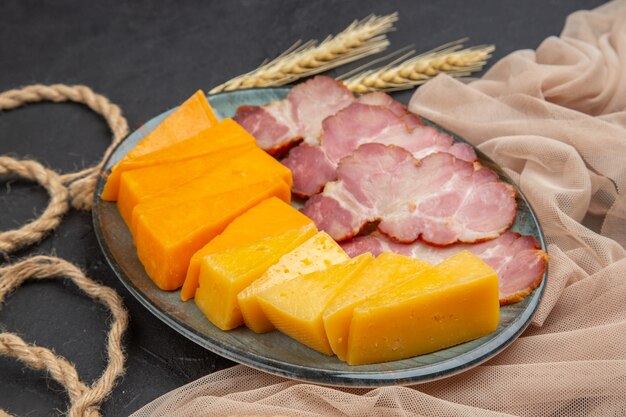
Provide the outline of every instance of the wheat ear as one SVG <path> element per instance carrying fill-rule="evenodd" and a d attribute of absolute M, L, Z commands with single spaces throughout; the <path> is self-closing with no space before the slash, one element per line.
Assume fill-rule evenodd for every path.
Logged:
<path fill-rule="evenodd" d="M 320 45 L 314 40 L 303 43 L 299 41 L 278 57 L 271 61 L 263 64 L 258 68 L 250 72 L 234 78 L 210 90 L 209 93 L 255 87 L 281 86 L 292 82 L 300 78 L 311 76 L 382 51 L 388 47 L 389 43 L 385 34 L 393 29 L 393 24 L 398 18 L 397 13 L 384 16 L 370 16 L 360 21 L 355 21 L 343 31 L 337 35 L 327 37 Z"/>
<path fill-rule="evenodd" d="M 481 70 L 495 49 L 494 45 L 479 46 L 464 49 L 460 40 L 443 46 L 411 58 L 412 51 L 389 64 L 379 68 L 364 71 L 354 74 L 363 68 L 354 70 L 340 77 L 347 88 L 352 91 L 359 94 L 375 91 L 395 91 L 412 88 L 423 83 L 442 72 L 455 77 L 464 77 Z"/>

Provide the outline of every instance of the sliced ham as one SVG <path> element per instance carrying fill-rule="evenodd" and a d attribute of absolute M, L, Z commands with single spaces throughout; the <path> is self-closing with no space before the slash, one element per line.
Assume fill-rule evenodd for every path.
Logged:
<path fill-rule="evenodd" d="M 296 85 L 289 93 L 286 99 L 272 102 L 262 106 L 242 106 L 238 108 L 234 119 L 256 138 L 259 146 L 272 155 L 279 157 L 301 142 L 311 145 L 318 145 L 323 121 L 327 117 L 333 115 L 356 101 L 362 103 L 387 108 L 401 119 L 411 129 L 424 124 L 418 115 L 408 113 L 406 106 L 392 99 L 388 94 L 381 92 L 368 93 L 355 100 L 351 92 L 340 83 L 331 78 L 324 76 L 317 76 L 307 81 Z"/>
<path fill-rule="evenodd" d="M 274 156 L 280 156 L 301 141 L 311 144 L 317 144 L 320 134 L 322 121 L 328 116 L 332 115 L 351 104 L 354 100 L 353 94 L 340 83 L 326 76 L 318 76 L 297 85 L 289 92 L 286 99 L 273 102 L 263 106 L 243 106 L 237 109 L 234 119 L 251 134 L 256 138 L 259 146 Z"/>
<path fill-rule="evenodd" d="M 306 198 L 319 192 L 326 183 L 336 179 L 336 164 L 328 159 L 327 155 L 320 146 L 313 146 L 306 144 L 301 144 L 290 151 L 288 157 L 280 161 L 291 170 L 293 179 L 292 193 L 301 198 Z"/>
<path fill-rule="evenodd" d="M 317 76 L 309 81 L 299 84 L 292 89 L 288 94 L 287 101 L 291 103 L 293 110 L 293 115 L 296 120 L 305 143 L 314 145 L 318 144 L 323 120 L 353 103 L 354 98 L 351 92 L 340 83 L 331 78 L 324 76 Z"/>
<path fill-rule="evenodd" d="M 349 256 L 353 257 L 366 252 L 370 252 L 376 256 L 383 252 L 391 252 L 420 259 L 435 264 L 462 250 L 468 250 L 477 255 L 498 273 L 500 292 L 500 304 L 505 305 L 515 303 L 522 300 L 541 283 L 547 265 L 548 255 L 541 250 L 535 238 L 531 236 L 523 236 L 512 231 L 508 231 L 497 238 L 486 242 L 473 244 L 459 243 L 442 248 L 429 245 L 419 241 L 409 244 L 396 243 L 376 232 L 370 235 L 357 237 L 341 244 L 343 248 Z"/>
<path fill-rule="evenodd" d="M 357 102 L 364 104 L 385 107 L 392 111 L 396 116 L 400 117 L 409 116 L 407 108 L 401 103 L 395 100 L 389 95 L 383 92 L 373 92 L 362 95 L 357 100 Z M 411 126 L 409 126 L 411 129 L 418 125 L 424 125 L 420 117 L 410 113 L 411 120 L 410 122 Z"/>
<path fill-rule="evenodd" d="M 402 116 L 402 119 L 409 129 L 412 130 L 418 127 L 423 126 L 424 126 L 424 124 L 420 116 L 417 115 L 412 113 L 407 113 Z"/>
<path fill-rule="evenodd" d="M 322 124 L 322 132 L 317 150 L 305 144 L 293 149 L 283 163 L 292 170 L 294 179 L 293 193 L 305 198 L 320 192 L 326 183 L 337 178 L 331 174 L 341 159 L 351 154 L 361 145 L 367 143 L 379 143 L 399 146 L 409 151 L 418 159 L 437 152 L 448 152 L 461 159 L 471 162 L 476 161 L 476 154 L 469 144 L 455 142 L 452 137 L 429 126 L 420 126 L 421 120 L 418 116 L 405 114 L 398 117 L 399 109 L 378 96 L 365 100 L 372 93 L 361 97 L 359 101 L 343 109 L 336 114 L 325 119 Z M 323 160 L 323 168 L 319 169 L 320 160 Z M 411 123 L 412 129 L 407 125 L 407 120 Z M 379 105 L 386 102 L 385 106 Z M 375 105 L 365 103 L 377 103 Z"/>
<path fill-rule="evenodd" d="M 254 136 L 259 147 L 260 147 L 272 155 L 277 156 L 283 155 L 291 148 L 302 142 L 303 138 L 297 124 L 291 116 L 291 105 L 289 101 L 285 100 L 273 102 L 265 106 L 242 106 L 237 109 L 237 113 L 234 119 L 245 129 Z"/>
<path fill-rule="evenodd" d="M 384 143 L 397 142 L 394 144 L 407 148 L 411 143 L 411 133 L 404 122 L 388 108 L 379 106 L 359 103 L 354 103 L 336 114 L 324 120 L 322 127 L 321 146 L 331 161 L 336 164 L 343 158 L 353 153 L 363 143 Z"/>
<path fill-rule="evenodd" d="M 496 238 L 513 223 L 516 213 L 515 190 L 511 185 L 501 182 L 494 172 L 478 164 L 465 161 L 443 152 L 431 154 L 420 160 L 416 160 L 411 153 L 400 147 L 374 143 L 369 143 L 360 146 L 353 154 L 342 159 L 337 168 L 338 180 L 327 183 L 322 193 L 314 196 L 304 205 L 303 212 L 337 241 L 349 240 L 370 223 L 378 222 L 378 230 L 396 241 L 410 243 L 421 237 L 424 241 L 437 245 L 447 245 L 459 242 L 478 242 Z"/>

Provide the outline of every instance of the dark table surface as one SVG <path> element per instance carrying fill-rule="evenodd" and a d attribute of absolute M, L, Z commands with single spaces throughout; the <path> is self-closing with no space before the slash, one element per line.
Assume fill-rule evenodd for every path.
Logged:
<path fill-rule="evenodd" d="M 517 49 L 536 48 L 545 37 L 560 34 L 566 15 L 575 10 L 592 8 L 604 2 L 596 0 L 467 1 L 293 0 L 148 1 L 90 2 L 9 0 L 0 2 L 0 91 L 35 83 L 86 84 L 122 107 L 132 129 L 178 103 L 200 88 L 207 90 L 233 76 L 251 70 L 267 57 L 274 57 L 298 39 L 321 38 L 341 30 L 356 18 L 399 11 L 397 30 L 389 35 L 393 50 L 413 43 L 419 52 L 467 36 L 470 44 L 496 43 L 497 49 L 490 63 Z M 234 364 L 194 344 L 155 318 L 126 291 L 106 263 L 93 233 L 90 213 L 72 210 L 54 233 L 36 245 L 13 254 L 8 261 L 35 254 L 53 254 L 77 264 L 93 278 L 116 289 L 122 296 L 132 319 L 124 341 L 128 357 L 126 373 L 102 408 L 104 416 L 125 416 L 164 393 L 207 374 Z M 81 294 L 73 285 L 60 281 L 27 284 L 10 296 L 0 312 L 0 331 L 14 331 L 30 342 L 49 347 L 74 362 L 83 381 L 91 382 L 100 376 L 106 362 L 105 344 L 108 312 Z M 31 157 L 56 170 L 67 172 L 96 163 L 111 140 L 105 121 L 81 105 L 41 103 L 0 114 L 0 153 L 22 158 Z M 11 413 L 26 416 L 61 415 L 68 401 L 63 389 L 42 372 L 33 371 L 14 360 L 0 357 L 0 407 Z M 48 196 L 42 188 L 21 180 L 0 178 L 0 230 L 13 229 L 45 208 Z M 396 94 L 399 100 L 407 101 L 411 93 Z"/>

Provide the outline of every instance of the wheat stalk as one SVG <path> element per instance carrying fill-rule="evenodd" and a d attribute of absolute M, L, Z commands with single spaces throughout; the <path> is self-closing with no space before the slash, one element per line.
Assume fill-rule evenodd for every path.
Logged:
<path fill-rule="evenodd" d="M 209 93 L 255 87 L 281 86 L 292 82 L 300 78 L 311 76 L 382 51 L 388 47 L 389 43 L 385 34 L 393 29 L 393 24 L 398 18 L 397 13 L 384 16 L 370 16 L 360 21 L 355 21 L 343 31 L 337 35 L 327 37 L 320 45 L 314 40 L 303 43 L 299 41 L 278 57 L 271 61 L 263 64 L 258 68 L 250 72 L 234 78 L 210 90 Z"/>
<path fill-rule="evenodd" d="M 462 77 L 467 76 L 474 72 L 481 70 L 495 49 L 493 45 L 480 46 L 463 49 L 462 39 L 408 59 L 413 53 L 413 51 L 380 68 L 362 71 L 363 67 L 358 68 L 340 77 L 347 88 L 352 91 L 359 94 L 375 91 L 395 91 L 412 88 L 423 83 L 442 72 L 455 77 Z"/>

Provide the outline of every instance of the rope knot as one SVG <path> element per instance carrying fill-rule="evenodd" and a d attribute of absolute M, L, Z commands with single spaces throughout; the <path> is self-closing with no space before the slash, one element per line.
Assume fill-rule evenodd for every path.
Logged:
<path fill-rule="evenodd" d="M 56 84 L 47 86 L 37 84 L 0 93 L 0 110 L 11 110 L 27 104 L 42 101 L 63 102 L 70 101 L 84 104 L 95 112 L 103 116 L 113 133 L 113 139 L 102 160 L 96 166 L 72 173 L 60 175 L 36 162 L 28 160 L 21 161 L 7 157 L 0 157 L 0 175 L 14 174 L 38 183 L 48 191 L 50 198 L 49 206 L 40 217 L 19 229 L 0 233 L 0 254 L 7 254 L 38 241 L 58 226 L 61 218 L 69 208 L 67 201 L 69 195 L 72 206 L 80 210 L 90 210 L 92 206 L 92 198 L 95 188 L 98 174 L 115 147 L 128 134 L 128 124 L 119 107 L 111 102 L 105 97 L 94 92 L 88 87 L 81 85 L 71 86 Z"/>

